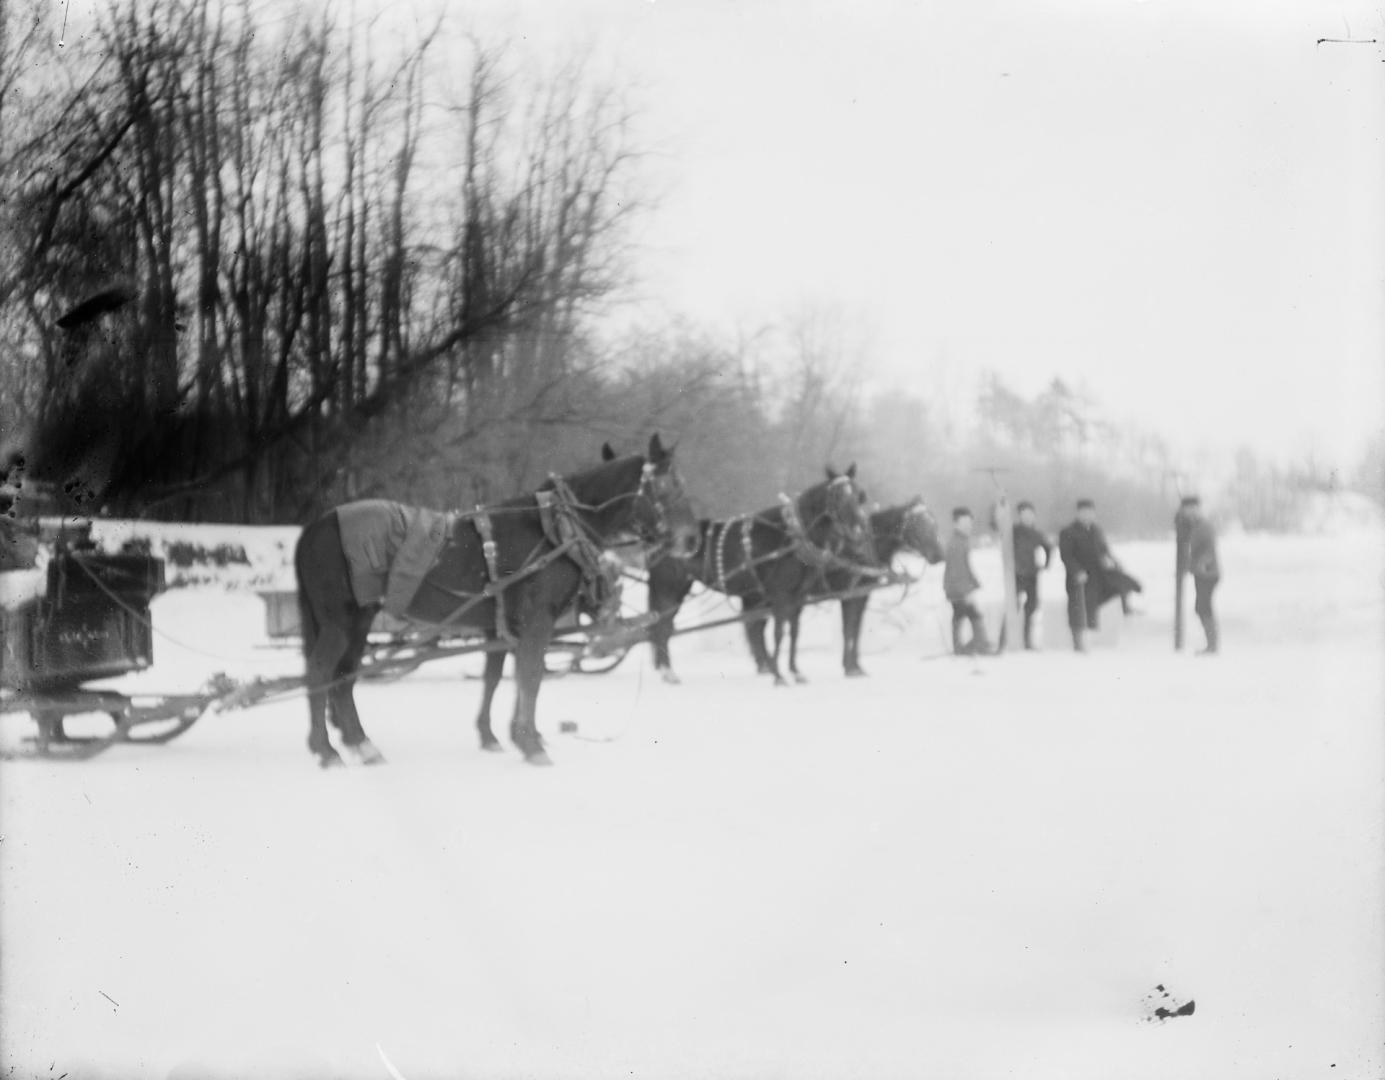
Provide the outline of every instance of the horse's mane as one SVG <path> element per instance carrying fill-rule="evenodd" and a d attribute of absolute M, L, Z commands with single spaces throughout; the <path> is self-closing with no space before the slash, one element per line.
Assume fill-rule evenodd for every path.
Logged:
<path fill-rule="evenodd" d="M 875 511 L 870 514 L 869 520 L 872 531 L 877 532 L 889 529 L 902 523 L 905 516 L 912 508 L 914 504 L 906 503 L 888 506 Z"/>
<path fill-rule="evenodd" d="M 634 474 L 629 478 L 637 482 L 647 461 L 643 455 L 629 455 L 602 462 L 589 468 L 562 477 L 563 482 L 583 501 L 587 501 L 593 488 L 605 499 L 622 491 L 628 483 L 627 474 Z M 551 476 L 538 490 L 551 490 L 555 485 Z M 610 482 L 610 491 L 603 490 L 601 485 Z"/>
<path fill-rule="evenodd" d="M 821 480 L 800 492 L 796 500 L 800 505 L 805 507 L 815 504 L 825 506 L 829 490 L 834 480 Z"/>
<path fill-rule="evenodd" d="M 623 470 L 634 468 L 636 475 L 644 468 L 645 458 L 641 455 L 630 455 L 601 463 L 577 472 L 559 476 L 565 485 L 581 498 L 590 485 L 598 479 L 620 476 Z M 554 490 L 556 483 L 555 476 L 551 474 L 541 485 L 529 492 L 511 497 L 487 506 L 508 509 L 532 509 L 536 492 Z"/>

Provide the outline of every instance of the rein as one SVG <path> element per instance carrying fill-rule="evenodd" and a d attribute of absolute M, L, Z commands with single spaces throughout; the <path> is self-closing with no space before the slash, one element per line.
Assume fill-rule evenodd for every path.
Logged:
<path fill-rule="evenodd" d="M 495 624 L 496 634 L 512 647 L 516 642 L 505 608 L 504 591 L 565 557 L 575 564 L 581 576 L 578 597 L 594 612 L 600 612 L 618 589 L 618 571 L 606 563 L 601 535 L 584 520 L 581 514 L 598 514 L 627 499 L 646 499 L 653 509 L 660 547 L 668 544 L 665 509 L 651 493 L 654 484 L 655 466 L 647 461 L 642 467 L 639 489 L 620 493 L 595 506 L 580 500 L 563 477 L 550 473 L 551 488 L 534 492 L 535 507 L 483 507 L 452 515 L 449 537 L 455 537 L 455 524 L 466 520 L 475 528 L 480 539 L 488 581 L 479 593 L 466 593 L 429 581 L 431 587 L 462 601 L 443 621 L 432 625 L 430 637 L 438 637 L 473 608 L 491 599 L 496 603 Z M 543 538 L 516 570 L 503 576 L 499 568 L 499 553 L 490 518 L 496 514 L 537 512 Z M 546 542 L 550 550 L 540 551 Z"/>
<path fill-rule="evenodd" d="M 810 537 L 809 528 L 827 517 L 840 526 L 830 508 L 819 513 L 808 528 L 803 525 L 796 500 L 781 492 L 777 509 L 784 520 L 782 525 L 768 516 L 773 510 L 751 515 L 740 515 L 712 525 L 716 535 L 714 542 L 709 542 L 702 561 L 702 580 L 723 593 L 728 593 L 728 578 L 743 572 L 750 574 L 759 593 L 764 592 L 756 567 L 793 553 L 806 564 L 824 571 L 831 569 L 847 570 L 860 577 L 884 577 L 889 570 L 851 560 L 828 548 L 817 546 Z M 754 554 L 751 530 L 756 522 L 779 531 L 787 537 L 786 543 L 758 556 Z M 727 571 L 725 551 L 727 540 L 734 529 L 740 529 L 743 561 Z M 832 483 L 841 483 L 844 478 L 839 478 Z"/>
<path fill-rule="evenodd" d="M 796 501 L 781 493 L 780 498 L 782 510 L 791 535 L 797 547 L 796 553 L 802 561 L 823 571 L 831 569 L 844 570 L 863 577 L 880 577 L 888 574 L 888 569 L 850 559 L 829 547 L 820 547 L 813 543 L 797 512 Z M 829 518 L 836 527 L 841 528 L 841 523 L 829 507 L 815 518 L 812 526 L 825 517 Z M 851 482 L 844 477 L 839 477 L 831 481 L 831 486 Z M 873 546 L 874 539 L 872 534 L 871 541 Z"/>

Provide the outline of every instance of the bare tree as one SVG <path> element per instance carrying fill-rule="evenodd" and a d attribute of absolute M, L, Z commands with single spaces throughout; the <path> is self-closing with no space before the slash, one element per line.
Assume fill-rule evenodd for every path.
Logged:
<path fill-rule="evenodd" d="M 553 388 L 579 373 L 581 326 L 592 305 L 620 282 L 620 233 L 634 203 L 627 180 L 636 160 L 616 94 L 585 82 L 577 68 L 516 97 L 500 56 L 478 47 L 459 129 L 428 126 L 434 29 L 403 49 L 387 50 L 325 12 L 304 11 L 269 43 L 250 0 L 157 0 L 117 5 L 102 24 L 100 58 L 89 62 L 46 120 L 61 147 L 23 175 L 3 176 L 15 259 L 0 281 L 0 320 L 37 344 L 17 353 L 22 385 L 38 399 L 37 466 L 54 480 L 78 467 L 112 508 L 196 514 L 200 502 L 245 518 L 275 517 L 362 489 L 420 459 L 409 440 L 463 439 L 494 410 L 540 423 L 579 407 Z M 130 282 L 136 301 L 96 316 L 76 335 L 54 329 L 55 317 L 112 276 Z M 444 237 L 422 207 L 431 199 L 451 205 L 454 228 Z M 104 412 L 121 416 L 95 440 L 70 436 Z M 458 154 L 424 153 L 425 137 L 455 145 Z"/>

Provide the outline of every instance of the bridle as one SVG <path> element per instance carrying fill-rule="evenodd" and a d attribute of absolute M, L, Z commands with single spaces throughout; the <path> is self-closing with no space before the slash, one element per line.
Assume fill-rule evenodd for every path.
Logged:
<path fill-rule="evenodd" d="M 813 523 L 825 516 L 830 519 L 838 548 L 845 541 L 867 541 L 871 539 L 868 519 L 859 513 L 860 501 L 856 487 L 851 477 L 844 474 L 832 478 L 827 485 L 828 500 L 824 510 Z M 843 520 L 844 515 L 840 507 L 843 503 L 855 506 L 861 519 L 858 523 L 850 524 Z"/>
<path fill-rule="evenodd" d="M 795 500 L 781 494 L 781 502 L 793 542 L 800 550 L 800 556 L 810 563 L 822 565 L 850 562 L 841 557 L 841 548 L 849 541 L 862 542 L 872 550 L 864 553 L 865 557 L 874 560 L 874 542 L 867 519 L 850 525 L 845 521 L 841 505 L 849 504 L 859 510 L 860 502 L 858 490 L 849 476 L 841 475 L 829 480 L 825 487 L 826 505 L 805 527 L 798 512 L 802 496 Z M 830 531 L 824 546 L 820 547 L 810 538 L 810 530 L 826 518 L 830 524 Z"/>
<path fill-rule="evenodd" d="M 581 502 L 562 479 L 555 475 L 549 477 L 566 510 L 599 513 L 630 499 L 631 530 L 635 533 L 636 541 L 649 549 L 648 558 L 656 558 L 667 549 L 674 535 L 668 520 L 668 504 L 677 497 L 686 498 L 681 477 L 672 466 L 661 471 L 655 463 L 646 460 L 642 465 L 639 485 L 635 491 L 622 492 L 594 506 Z"/>
<path fill-rule="evenodd" d="M 651 556 L 661 553 L 668 547 L 673 538 L 673 531 L 668 522 L 668 506 L 674 499 L 681 498 L 686 502 L 686 494 L 681 477 L 671 466 L 661 472 L 654 463 L 646 461 L 641 470 L 640 484 L 633 497 L 632 515 L 640 540 L 651 548 Z M 645 524 L 651 517 L 652 529 Z M 688 555 L 696 555 L 695 550 Z"/>

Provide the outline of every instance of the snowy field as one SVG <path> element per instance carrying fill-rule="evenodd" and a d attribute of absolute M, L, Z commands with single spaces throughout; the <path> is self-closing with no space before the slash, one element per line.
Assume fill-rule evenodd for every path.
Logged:
<path fill-rule="evenodd" d="M 841 677 L 836 610 L 815 611 L 805 622 L 805 686 L 778 690 L 756 676 L 734 629 L 674 640 L 681 687 L 660 683 L 643 647 L 612 675 L 548 681 L 539 708 L 556 766 L 546 771 L 476 749 L 474 661 L 444 664 L 357 692 L 364 723 L 390 764 L 321 773 L 306 750 L 306 707 L 297 699 L 215 716 L 166 747 L 118 747 L 86 763 L 11 762 L 0 767 L 0 1021 L 5 1077 L 207 1078 L 812 1077 L 1375 1080 L 1385 1074 L 1385 775 L 1382 538 L 1227 539 L 1220 594 L 1226 655 L 1212 662 L 1170 650 L 1172 544 L 1118 545 L 1117 554 L 1147 584 L 1142 613 L 1123 620 L 1112 605 L 1090 656 L 1066 649 L 1059 571 L 1047 575 L 1047 652 L 985 660 L 942 659 L 947 620 L 936 568 L 904 598 L 877 597 L 867 622 L 864 681 Z M 156 667 L 128 686 L 193 688 L 214 670 L 267 674 L 296 667 L 294 654 L 263 647 L 264 611 L 254 594 L 198 587 L 156 600 Z M 1151 1011 L 1164 1000 L 1197 1002 L 1194 1015 L 1156 1022 Z M 994 615 L 999 573 L 992 550 L 977 557 Z M 509 682 L 497 700 L 497 731 L 507 727 Z M 27 724 L 10 716 L 2 735 L 16 740 Z"/>

